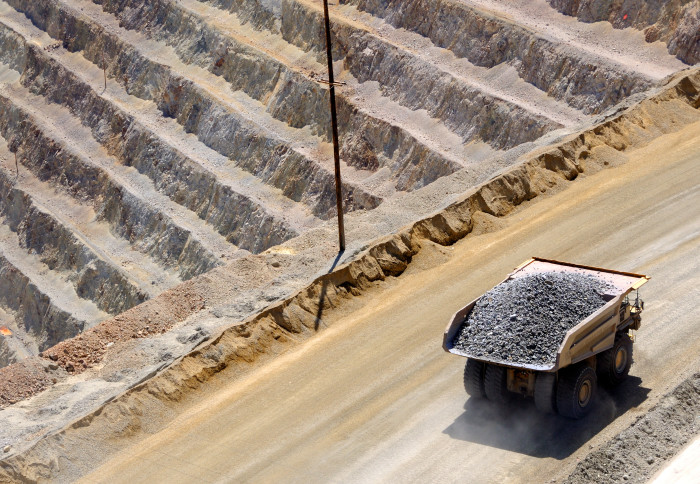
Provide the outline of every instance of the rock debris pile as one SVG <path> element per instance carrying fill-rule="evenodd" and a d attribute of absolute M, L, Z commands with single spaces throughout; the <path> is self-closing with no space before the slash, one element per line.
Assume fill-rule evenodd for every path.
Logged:
<path fill-rule="evenodd" d="M 555 360 L 558 348 L 566 332 L 606 303 L 604 295 L 613 288 L 607 283 L 588 274 L 552 272 L 529 275 L 501 283 L 485 294 L 478 300 L 454 340 L 454 345 L 457 349 L 474 356 L 492 360 L 540 365 L 551 365 Z"/>
<path fill-rule="evenodd" d="M 0 369 L 2 376 L 0 380 L 0 409 L 15 403 L 31 396 L 41 391 L 54 382 L 55 375 L 52 371 L 59 370 L 57 364 L 50 367 L 48 363 L 45 367 L 40 361 L 28 359 L 24 365 L 11 365 Z"/>
<path fill-rule="evenodd" d="M 689 442 L 697 436 L 700 428 L 700 373 L 695 373 L 661 398 L 659 402 L 644 416 L 639 416 L 630 426 L 579 462 L 574 470 L 566 479 L 561 481 L 565 484 L 637 482 L 646 482 L 673 456 Z"/>

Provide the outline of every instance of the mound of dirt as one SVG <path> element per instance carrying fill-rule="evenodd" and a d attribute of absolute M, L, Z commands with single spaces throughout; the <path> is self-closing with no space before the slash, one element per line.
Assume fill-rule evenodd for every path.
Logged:
<path fill-rule="evenodd" d="M 29 359 L 23 364 L 14 364 L 0 369 L 0 408 L 13 404 L 41 391 L 53 383 L 52 376 L 37 359 Z"/>
<path fill-rule="evenodd" d="M 663 398 L 651 411 L 639 419 L 600 449 L 590 454 L 580 463 L 564 482 L 568 484 L 601 483 L 644 483 L 659 469 L 665 461 L 672 457 L 700 431 L 700 373 L 695 373 Z"/>

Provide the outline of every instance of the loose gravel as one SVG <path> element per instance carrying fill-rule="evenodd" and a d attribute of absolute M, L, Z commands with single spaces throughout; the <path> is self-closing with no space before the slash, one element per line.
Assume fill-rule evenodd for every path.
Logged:
<path fill-rule="evenodd" d="M 484 294 L 476 303 L 453 342 L 455 348 L 475 357 L 501 362 L 551 366 L 555 361 L 557 352 L 566 332 L 605 304 L 604 295 L 614 289 L 609 284 L 591 275 L 567 272 L 551 272 L 528 275 L 503 282 Z"/>
<path fill-rule="evenodd" d="M 663 467 L 664 463 L 678 453 L 682 447 L 696 437 L 700 431 L 700 373 L 695 373 L 662 398 L 657 405 L 644 416 L 639 416 L 636 421 L 598 450 L 587 455 L 563 482 L 565 484 L 585 484 L 593 482 L 600 484 L 627 483 L 644 483 Z"/>
<path fill-rule="evenodd" d="M 58 370 L 57 364 L 52 367 L 44 366 L 38 358 L 27 359 L 25 364 L 13 364 L 6 367 L 0 368 L 0 410 L 4 407 L 6 407 L 40 392 L 55 382 L 55 376 L 49 370 Z"/>

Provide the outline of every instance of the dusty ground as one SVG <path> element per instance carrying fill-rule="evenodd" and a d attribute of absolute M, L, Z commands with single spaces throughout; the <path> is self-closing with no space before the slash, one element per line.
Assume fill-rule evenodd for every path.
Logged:
<path fill-rule="evenodd" d="M 1 410 L 0 442 L 6 454 L 0 464 L 0 477 L 11 479 L 52 480 L 60 476 L 78 476 L 95 468 L 105 458 L 170 425 L 173 418 L 201 399 L 203 385 L 212 380 L 230 382 L 241 379 L 315 335 L 338 319 L 333 307 L 352 312 L 354 298 L 373 288 L 379 282 L 415 267 L 434 244 L 449 245 L 470 233 L 475 236 L 497 229 L 508 229 L 503 217 L 525 201 L 559 192 L 576 176 L 575 185 L 586 181 L 587 175 L 627 162 L 637 146 L 643 146 L 666 133 L 689 133 L 698 121 L 697 72 L 682 76 L 647 99 L 605 120 L 581 134 L 521 157 L 520 163 L 465 194 L 433 216 L 405 226 L 392 236 L 357 247 L 378 231 L 385 230 L 387 217 L 394 213 L 393 228 L 414 220 L 416 207 L 422 207 L 430 191 L 404 197 L 400 202 L 391 202 L 370 213 L 347 217 L 352 250 L 337 258 L 333 251 L 334 233 L 328 226 L 258 256 L 244 258 L 167 292 L 98 327 L 105 329 L 101 338 L 74 338 L 61 347 L 64 355 L 44 355 L 45 371 L 58 381 L 39 395 Z M 98 358 L 82 361 L 94 366 L 82 374 L 83 366 L 66 367 L 92 347 Z M 456 175 L 434 185 L 432 190 L 458 190 L 461 178 Z M 172 330 L 155 335 L 145 328 L 162 329 L 164 322 Z M 89 442 L 89 453 L 81 453 L 79 442 Z M 309 282 L 309 274 L 331 272 Z M 28 383 L 44 383 L 43 374 L 35 372 L 37 380 Z M 305 288 L 290 297 L 284 296 L 296 287 Z M 181 305 L 188 300 L 196 301 L 196 307 Z M 79 452 L 81 458 L 65 458 Z M 12 366 L 0 371 L 4 377 Z M 103 439 L 92 438 L 101 432 Z"/>
<path fill-rule="evenodd" d="M 668 286 L 685 284 L 693 273 L 673 257 L 663 262 L 658 254 L 695 240 L 697 224 L 678 221 L 698 204 L 692 176 L 673 176 L 681 164 L 681 140 L 697 137 L 700 80 L 687 79 L 673 88 L 652 87 L 686 65 L 636 29 L 614 30 L 607 23 L 584 24 L 551 9 L 545 1 L 415 0 L 413 3 L 348 0 L 334 6 L 349 249 L 336 257 L 325 88 L 317 82 L 323 58 L 311 49 L 317 45 L 319 2 L 9 0 L 0 2 L 0 367 L 21 357 L 22 362 L 0 369 L 0 480 L 74 480 L 124 451 L 106 470 L 146 451 L 147 436 L 173 435 L 172 447 L 162 451 L 179 458 L 169 471 L 192 479 L 276 479 L 287 465 L 295 479 L 373 480 L 433 476 L 425 461 L 452 472 L 442 477 L 458 480 L 474 467 L 455 468 L 448 457 L 465 449 L 456 440 L 502 448 L 485 452 L 482 445 L 466 447 L 493 464 L 498 477 L 507 481 L 518 460 L 544 475 L 548 460 L 521 458 L 520 454 L 564 460 L 570 470 L 589 436 L 627 415 L 627 394 L 611 397 L 619 408 L 575 429 L 585 436 L 561 443 L 556 434 L 564 424 L 537 418 L 529 429 L 545 429 L 547 444 L 533 440 L 520 420 L 529 415 L 527 406 L 505 420 L 510 427 L 489 426 L 482 432 L 470 425 L 469 411 L 501 423 L 503 416 L 472 408 L 460 418 L 452 405 L 465 397 L 447 380 L 460 364 L 434 353 L 445 312 L 496 283 L 512 266 L 532 254 L 666 273 Z M 207 453 L 206 472 L 196 472 L 199 458 L 179 455 L 180 427 L 210 397 L 213 410 L 225 415 L 219 438 L 223 464 Z M 570 179 L 583 186 L 542 212 L 531 207 L 502 219 L 522 203 L 568 187 Z M 650 378 L 649 404 L 676 380 Z M 589 210 L 573 225 L 558 207 Z M 232 397 L 242 386 L 256 383 L 252 401 Z M 674 148 L 679 156 L 660 165 L 644 165 L 646 157 L 664 158 Z M 631 160 L 648 168 L 629 172 L 608 169 Z M 656 153 L 631 154 L 658 136 Z M 653 335 L 657 349 L 678 341 Z M 310 362 L 296 369 L 279 366 L 291 360 Z M 215 406 L 225 401 L 239 413 L 227 413 Z M 247 461 L 226 460 L 230 448 Z M 453 417 L 436 440 L 432 432 Z M 491 438 L 491 429 L 512 440 Z M 318 367 L 330 369 L 310 380 Z"/>
<path fill-rule="evenodd" d="M 631 425 L 602 447 L 592 452 L 579 463 L 574 471 L 566 480 L 566 484 L 584 484 L 589 482 L 612 483 L 624 481 L 643 482 L 653 475 L 662 463 L 674 455 L 689 441 L 700 433 L 700 373 L 695 373 L 662 398 L 646 415 L 638 417 Z M 685 476 L 687 472 L 682 472 L 679 476 Z"/>
<path fill-rule="evenodd" d="M 397 480 L 459 482 L 532 482 L 565 479 L 579 462 L 651 409 L 660 398 L 698 368 L 700 349 L 699 329 L 692 315 L 698 279 L 698 247 L 700 230 L 698 160 L 700 149 L 697 123 L 631 153 L 629 163 L 577 181 L 564 192 L 528 206 L 505 218 L 502 229 L 469 237 L 453 246 L 423 250 L 401 277 L 388 280 L 338 313 L 331 327 L 308 343 L 244 378 L 227 385 L 225 372 L 211 384 L 201 388 L 196 403 L 173 408 L 171 426 L 150 436 L 147 428 L 131 436 L 134 442 L 84 478 L 84 482 L 200 481 L 319 482 Z M 576 422 L 538 415 L 527 401 L 503 411 L 466 399 L 461 384 L 462 360 L 440 351 L 442 331 L 452 312 L 494 284 L 521 261 L 533 254 L 650 274 L 653 280 L 643 289 L 646 307 L 630 380 L 613 394 L 604 393 L 590 418 Z M 97 423 L 62 434 L 63 458 L 82 461 L 85 469 L 102 458 L 89 450 L 94 448 L 103 456 L 125 443 Z M 658 458 L 649 471 L 662 465 Z"/>

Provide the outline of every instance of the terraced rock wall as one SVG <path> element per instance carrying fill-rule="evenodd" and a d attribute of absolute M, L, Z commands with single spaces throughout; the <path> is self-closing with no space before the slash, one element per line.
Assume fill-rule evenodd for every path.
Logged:
<path fill-rule="evenodd" d="M 437 45 L 445 48 L 476 65 L 490 68 L 502 63 L 509 63 L 517 70 L 520 77 L 552 96 L 588 113 L 598 113 L 632 94 L 647 89 L 654 79 L 645 73 L 632 71 L 620 65 L 602 59 L 585 51 L 571 51 L 565 44 L 553 42 L 537 32 L 512 22 L 476 5 L 452 0 L 420 0 L 416 2 L 357 0 L 342 0 L 360 9 L 381 17 L 397 28 L 404 28 L 429 38 Z M 430 11 L 436 21 L 423 23 L 421 12 Z"/>
<path fill-rule="evenodd" d="M 0 0 L 0 252 L 25 286 L 34 288 L 19 302 L 2 299 L 0 313 L 13 335 L 0 337 L 0 365 L 23 358 L 194 277 L 247 255 L 260 253 L 332 221 L 335 214 L 334 181 L 320 4 L 307 0 L 260 1 L 250 0 Z M 606 33 L 607 44 L 596 43 L 601 34 L 593 27 L 560 14 L 543 0 L 532 3 L 540 10 L 533 13 L 517 2 L 492 5 L 489 0 L 416 2 L 347 0 L 331 8 L 336 67 L 345 211 L 370 216 L 382 203 L 430 188 L 447 177 L 461 176 L 464 190 L 493 176 L 521 154 L 590 122 L 590 118 L 685 66 L 658 46 L 646 43 L 643 34 Z M 430 213 L 451 195 L 439 190 L 415 214 Z M 569 22 L 564 29 L 540 31 L 539 21 Z"/>
<path fill-rule="evenodd" d="M 0 302 L 4 307 L 14 311 L 16 321 L 29 331 L 40 328 L 43 339 L 36 338 L 39 348 L 44 349 L 51 347 L 58 342 L 76 335 L 84 328 L 85 322 L 77 319 L 69 312 L 54 305 L 49 297 L 45 294 L 24 274 L 5 257 L 0 257 Z"/>
<path fill-rule="evenodd" d="M 641 1 L 627 0 L 623 1 L 601 0 L 547 0 L 553 7 L 565 14 L 577 17 L 580 21 L 589 22 L 608 21 L 616 28 L 622 29 L 632 27 L 643 31 L 648 42 L 660 40 L 667 43 L 669 52 L 691 65 L 700 62 L 700 3 L 696 0 L 669 0 Z"/>

